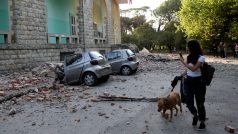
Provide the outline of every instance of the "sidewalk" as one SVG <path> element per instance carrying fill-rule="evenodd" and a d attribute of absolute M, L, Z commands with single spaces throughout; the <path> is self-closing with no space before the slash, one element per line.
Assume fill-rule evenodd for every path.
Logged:
<path fill-rule="evenodd" d="M 157 112 L 157 103 L 152 103 L 145 109 L 139 113 L 136 116 L 109 129 L 104 133 L 109 134 L 191 134 L 195 133 L 210 134 L 226 134 L 230 133 L 224 130 L 225 125 L 231 125 L 236 129 L 234 133 L 237 133 L 238 123 L 238 118 L 237 114 L 238 108 L 237 103 L 238 105 L 238 96 L 237 98 L 238 92 L 237 85 L 233 82 L 214 78 L 214 81 L 211 86 L 207 87 L 206 101 L 205 104 L 207 115 L 208 120 L 206 122 L 207 129 L 204 131 L 199 131 L 192 126 L 192 116 L 185 105 L 183 105 L 183 114 L 179 113 L 178 116 L 173 118 L 172 122 L 169 122 L 161 117 L 160 113 Z M 216 86 L 221 82 L 224 84 L 220 87 Z M 226 88 L 231 87 L 233 88 Z"/>

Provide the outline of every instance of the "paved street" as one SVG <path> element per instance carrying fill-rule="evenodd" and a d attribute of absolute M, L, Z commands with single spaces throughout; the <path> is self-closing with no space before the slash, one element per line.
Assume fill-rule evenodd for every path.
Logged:
<path fill-rule="evenodd" d="M 67 133 L 76 134 L 140 134 L 189 134 L 194 133 L 215 134 L 220 134 L 229 133 L 224 130 L 225 125 L 230 125 L 237 129 L 238 119 L 237 112 L 238 108 L 237 104 L 238 100 L 237 97 L 238 93 L 237 82 L 238 75 L 237 60 L 228 59 L 224 60 L 210 58 L 206 61 L 211 62 L 216 68 L 215 77 L 211 86 L 207 87 L 206 104 L 207 116 L 208 120 L 206 122 L 207 130 L 203 132 L 199 132 L 191 126 L 192 117 L 184 104 L 183 107 L 183 114 L 179 113 L 178 116 L 173 118 L 172 122 L 168 122 L 166 119 L 162 118 L 160 113 L 157 112 L 157 104 L 152 102 L 95 102 L 91 101 L 98 96 L 107 93 L 114 95 L 134 97 L 154 97 L 167 95 L 169 91 L 170 81 L 183 70 L 178 61 L 160 62 L 155 62 L 156 66 L 151 69 L 140 69 L 137 73 L 130 76 L 123 76 L 115 75 L 110 78 L 108 82 L 99 85 L 95 87 L 84 87 L 81 85 L 69 86 L 63 91 L 63 95 L 68 97 L 62 97 L 59 91 L 52 91 L 51 96 L 58 96 L 58 99 L 54 99 L 49 101 L 38 101 L 34 99 L 29 100 L 24 97 L 18 98 L 16 104 L 11 101 L 6 102 L 0 105 L 0 126 L 1 134 L 63 134 Z M 11 108 L 16 109 L 16 114 L 12 115 L 8 115 Z M 174 91 L 179 91 L 179 83 Z"/>

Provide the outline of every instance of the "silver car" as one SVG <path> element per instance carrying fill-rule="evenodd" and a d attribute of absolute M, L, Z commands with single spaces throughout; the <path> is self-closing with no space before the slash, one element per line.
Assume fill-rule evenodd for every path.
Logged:
<path fill-rule="evenodd" d="M 121 49 L 119 50 L 113 50 L 112 52 L 108 52 L 106 55 L 108 62 L 111 66 L 113 74 L 114 73 L 119 73 L 123 75 L 130 75 L 132 73 L 137 71 L 139 65 L 139 61 L 137 59 L 136 55 L 129 49 Z"/>
<path fill-rule="evenodd" d="M 80 54 L 74 54 L 66 56 L 64 62 L 64 69 L 65 79 L 68 84 L 74 83 L 77 82 L 84 83 L 84 84 L 89 86 L 93 86 L 97 84 L 99 79 L 106 81 L 108 80 L 111 73 L 111 67 L 106 61 L 106 60 L 99 52 L 95 51 L 90 51 L 92 52 L 87 52 Z"/>

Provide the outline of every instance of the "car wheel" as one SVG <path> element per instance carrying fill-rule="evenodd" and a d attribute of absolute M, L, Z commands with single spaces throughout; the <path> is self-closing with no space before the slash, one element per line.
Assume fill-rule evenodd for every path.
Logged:
<path fill-rule="evenodd" d="M 130 75 L 132 71 L 130 67 L 126 66 L 122 66 L 121 70 L 121 74 L 124 75 Z"/>
<path fill-rule="evenodd" d="M 106 82 L 106 80 L 107 82 L 110 77 L 110 75 L 107 75 L 102 77 L 102 81 Z"/>
<path fill-rule="evenodd" d="M 97 84 L 97 77 L 94 73 L 90 72 L 86 72 L 88 73 L 84 74 L 83 79 L 84 84 L 88 86 L 93 86 Z"/>

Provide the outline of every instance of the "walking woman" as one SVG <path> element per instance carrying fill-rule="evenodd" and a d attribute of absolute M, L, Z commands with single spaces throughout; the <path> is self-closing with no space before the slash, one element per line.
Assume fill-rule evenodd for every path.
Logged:
<path fill-rule="evenodd" d="M 206 87 L 201 77 L 201 72 L 200 68 L 203 64 L 205 62 L 205 58 L 203 55 L 202 50 L 198 41 L 196 40 L 192 40 L 188 42 L 188 47 L 189 53 L 185 61 L 181 55 L 180 59 L 181 63 L 186 67 L 187 73 L 186 71 L 187 78 L 185 78 L 183 92 L 185 96 L 185 102 L 190 112 L 192 113 L 193 117 L 192 126 L 196 126 L 198 122 L 199 119 L 200 123 L 200 126 L 199 124 L 198 130 L 204 130 L 206 127 L 205 123 L 206 113 L 204 103 L 205 101 Z M 194 98 L 195 96 L 196 104 L 196 108 L 194 105 Z"/>

